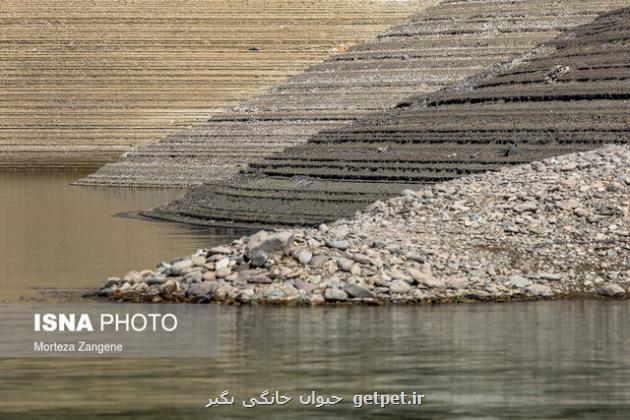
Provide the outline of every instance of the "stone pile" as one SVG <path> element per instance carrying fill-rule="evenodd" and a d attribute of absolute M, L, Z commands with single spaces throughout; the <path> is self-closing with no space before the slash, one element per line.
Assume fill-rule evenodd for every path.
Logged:
<path fill-rule="evenodd" d="M 190 256 L 160 263 L 155 270 L 133 271 L 120 278 L 110 278 L 97 295 L 113 300 L 143 302 L 154 302 L 310 304 L 339 303 L 411 303 L 521 300 L 581 296 L 625 297 L 630 290 L 630 148 L 626 146 L 607 146 L 595 151 L 562 156 L 424 187 L 416 191 L 407 190 L 399 197 L 374 203 L 351 219 L 311 228 L 259 233 L 235 240 L 231 244 L 198 251 Z"/>

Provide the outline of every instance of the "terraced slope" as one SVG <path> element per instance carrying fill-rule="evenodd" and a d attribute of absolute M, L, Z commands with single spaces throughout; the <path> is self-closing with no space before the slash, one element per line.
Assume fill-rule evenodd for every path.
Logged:
<path fill-rule="evenodd" d="M 70 0 L 1 0 L 0 5 L 0 167 L 98 167 L 136 146 L 156 141 L 243 100 L 354 43 L 366 40 L 436 1 L 424 0 L 385 1 L 377 0 L 139 0 L 122 2 L 113 0 L 84 1 Z"/>
<path fill-rule="evenodd" d="M 508 67 L 478 78 L 473 86 L 466 82 L 456 88 L 406 101 L 404 107 L 363 119 L 341 129 L 320 133 L 308 142 L 252 164 L 250 172 L 226 186 L 196 191 L 184 200 L 155 211 L 154 215 L 175 219 L 211 223 L 233 221 L 240 223 L 310 224 L 347 216 L 376 200 L 397 194 L 403 189 L 497 169 L 505 165 L 513 165 L 572 152 L 590 150 L 606 143 L 630 143 L 630 8 L 604 15 L 593 22 L 570 31 Z"/>
<path fill-rule="evenodd" d="M 309 137 L 321 131 L 334 129 L 367 114 L 391 108 L 406 97 L 434 91 L 476 73 L 493 63 L 506 60 L 558 35 L 560 31 L 592 20 L 597 13 L 630 4 L 630 1 L 520 0 L 447 0 L 413 17 L 370 42 L 359 45 L 277 85 L 266 93 L 230 111 L 215 116 L 205 123 L 138 150 L 122 161 L 107 166 L 79 183 L 91 185 L 132 186 L 185 186 L 221 182 L 252 161 L 280 151 L 287 147 L 306 142 Z"/>

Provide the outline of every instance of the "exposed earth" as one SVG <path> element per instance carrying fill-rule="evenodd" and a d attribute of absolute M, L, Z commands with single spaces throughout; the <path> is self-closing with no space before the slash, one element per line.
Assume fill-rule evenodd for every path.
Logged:
<path fill-rule="evenodd" d="M 574 154 L 420 187 L 417 191 L 405 190 L 404 195 L 385 202 L 377 201 L 351 219 L 311 228 L 271 232 L 262 231 L 221 246 L 159 264 L 155 270 L 133 271 L 120 278 L 110 278 L 97 295 L 113 300 L 142 302 L 255 303 L 319 305 L 325 303 L 422 303 L 523 300 L 583 296 L 627 297 L 630 284 L 630 147 L 608 146 L 596 151 Z"/>
<path fill-rule="evenodd" d="M 630 8 L 602 16 L 593 22 L 565 32 L 553 41 L 542 45 L 522 56 L 496 66 L 460 83 L 436 93 L 407 99 L 393 110 L 371 114 L 339 129 L 324 131 L 314 136 L 304 145 L 296 146 L 250 164 L 249 169 L 225 184 L 205 186 L 193 191 L 181 200 L 148 212 L 151 216 L 203 224 L 313 224 L 349 216 L 376 200 L 397 195 L 405 188 L 418 188 L 418 184 L 442 182 L 459 177 L 573 152 L 593 149 L 607 143 L 628 144 L 630 136 Z"/>
<path fill-rule="evenodd" d="M 160 187 L 223 183 L 249 163 L 282 151 L 289 146 L 302 144 L 320 132 L 339 128 L 358 118 L 393 108 L 411 96 L 433 92 L 480 72 L 492 64 L 514 58 L 538 44 L 555 38 L 561 31 L 592 21 L 599 13 L 630 5 L 628 0 L 601 1 L 553 0 L 448 0 L 427 9 L 370 41 L 349 49 L 275 86 L 263 94 L 188 130 L 181 131 L 161 141 L 136 150 L 119 162 L 107 165 L 78 183 L 86 185 Z M 290 189 L 287 185 L 279 184 L 273 188 Z M 329 155 L 316 155 L 314 159 L 326 159 Z M 436 3 L 427 1 L 422 6 Z"/>
<path fill-rule="evenodd" d="M 96 168 L 139 145 L 155 142 L 257 94 L 276 83 L 359 41 L 364 41 L 438 0 L 211 0 L 139 0 L 131 1 L 7 0 L 0 5 L 0 168 Z"/>

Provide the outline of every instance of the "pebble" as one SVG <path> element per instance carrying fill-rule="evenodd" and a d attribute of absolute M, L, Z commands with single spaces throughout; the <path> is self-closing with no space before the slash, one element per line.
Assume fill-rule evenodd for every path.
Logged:
<path fill-rule="evenodd" d="M 418 186 L 419 190 L 385 201 L 376 202 L 350 220 L 342 220 L 318 227 L 257 233 L 208 250 L 199 250 L 192 256 L 160 263 L 155 270 L 131 271 L 121 278 L 109 278 L 97 294 L 110 299 L 148 302 L 291 303 L 319 305 L 329 302 L 393 302 L 400 303 L 451 302 L 455 300 L 503 301 L 578 295 L 626 297 L 630 278 L 627 243 L 630 209 L 626 194 L 630 169 L 630 148 L 625 146 L 606 146 L 598 151 L 575 154 L 458 179 L 434 185 Z"/>
<path fill-rule="evenodd" d="M 324 296 L 325 300 L 334 302 L 335 301 L 346 301 L 348 298 L 348 294 L 344 291 L 340 289 L 332 288 L 327 288 L 325 291 Z"/>
<path fill-rule="evenodd" d="M 389 290 L 393 293 L 400 294 L 408 292 L 411 288 L 411 286 L 406 281 L 402 280 L 393 280 L 389 286 Z"/>
<path fill-rule="evenodd" d="M 347 250 L 349 246 L 348 242 L 345 240 L 325 240 L 325 243 L 328 247 L 343 250 Z"/>
<path fill-rule="evenodd" d="M 351 297 L 356 298 L 374 298 L 375 294 L 371 291 L 367 289 L 356 284 L 350 284 L 345 288 L 345 292 Z"/>

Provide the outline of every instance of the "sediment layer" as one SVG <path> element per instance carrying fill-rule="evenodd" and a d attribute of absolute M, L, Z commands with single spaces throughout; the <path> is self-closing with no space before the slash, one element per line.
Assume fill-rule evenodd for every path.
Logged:
<path fill-rule="evenodd" d="M 381 1 L 367 0 L 212 0 L 144 0 L 125 2 L 108 0 L 95 2 L 56 0 L 22 0 L 9 2 L 3 0 L 0 12 L 0 168 L 38 168 L 98 167 L 139 145 L 157 141 L 244 100 L 285 78 L 359 41 L 364 41 L 435 2 L 430 0 Z"/>
<path fill-rule="evenodd" d="M 98 294 L 112 300 L 146 302 L 243 303 L 299 304 L 314 305 L 326 303 L 420 303 L 523 300 L 580 296 L 627 297 L 630 290 L 630 150 L 628 146 L 608 146 L 596 151 L 569 155 L 425 186 L 385 202 L 377 201 L 350 220 L 339 220 L 329 226 L 268 233 L 263 231 L 225 245 L 159 264 L 156 270 L 133 271 L 120 278 L 110 278 Z"/>
<path fill-rule="evenodd" d="M 209 121 L 137 150 L 121 161 L 104 167 L 95 174 L 82 180 L 78 184 L 96 185 L 158 187 L 198 185 L 202 183 L 222 183 L 250 162 L 281 151 L 288 147 L 306 142 L 308 138 L 322 131 L 334 129 L 368 114 L 392 108 L 409 96 L 432 92 L 470 76 L 493 64 L 514 57 L 540 43 L 554 38 L 563 30 L 591 21 L 597 13 L 629 5 L 629 1 L 578 1 L 526 0 L 518 1 L 496 0 L 448 0 L 430 8 L 379 36 L 373 41 L 358 45 L 277 85 L 266 93 L 231 110 L 212 117 Z"/>
<path fill-rule="evenodd" d="M 508 64 L 489 70 L 485 74 L 438 93 L 404 100 L 395 110 L 373 114 L 339 129 L 324 131 L 312 137 L 307 144 L 296 146 L 251 164 L 249 171 L 225 185 L 201 187 L 183 199 L 148 213 L 158 217 L 209 224 L 232 222 L 243 224 L 313 224 L 348 216 L 378 199 L 395 195 L 406 188 L 417 188 L 418 184 L 442 182 L 461 176 L 496 170 L 505 165 L 513 165 L 571 152 L 590 150 L 607 143 L 629 143 L 630 137 L 630 8 L 603 15 L 591 23 L 566 32 L 555 40 Z"/>

